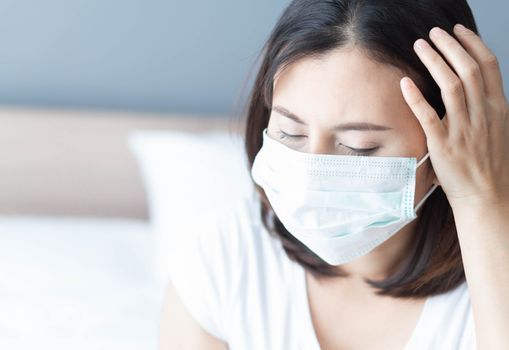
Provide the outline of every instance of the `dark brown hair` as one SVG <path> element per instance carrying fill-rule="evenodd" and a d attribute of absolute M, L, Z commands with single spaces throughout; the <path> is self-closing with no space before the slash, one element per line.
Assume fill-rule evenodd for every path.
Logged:
<path fill-rule="evenodd" d="M 429 102 L 442 118 L 446 111 L 439 87 L 413 50 L 413 43 L 419 38 L 427 38 L 431 28 L 438 26 L 454 35 L 452 29 L 455 23 L 460 23 L 477 33 L 477 28 L 470 8 L 465 0 L 294 0 L 285 9 L 260 53 L 263 57 L 248 103 L 245 136 L 245 147 L 248 158 L 248 165 L 251 169 L 255 157 L 262 145 L 262 130 L 267 127 L 271 110 L 274 74 L 303 57 L 318 57 L 347 44 L 354 44 L 373 60 L 396 67 L 413 78 Z M 439 186 L 426 201 L 418 218 L 412 245 L 399 269 L 386 279 L 379 281 L 366 279 L 367 283 L 376 288 L 378 294 L 396 297 L 424 297 L 449 291 L 464 281 L 465 275 L 452 210 L 443 191 Z M 261 199 L 261 214 L 266 230 L 280 239 L 288 257 L 298 263 L 319 279 L 346 276 L 345 272 L 325 262 L 287 231 L 273 210 L 262 188 L 255 184 L 255 188 Z"/>

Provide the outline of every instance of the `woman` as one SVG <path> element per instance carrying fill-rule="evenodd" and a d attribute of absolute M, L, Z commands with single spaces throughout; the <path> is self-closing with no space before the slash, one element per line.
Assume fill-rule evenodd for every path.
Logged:
<path fill-rule="evenodd" d="M 250 101 L 245 135 L 249 166 L 258 192 L 230 212 L 221 209 L 204 217 L 188 231 L 185 242 L 172 253 L 171 280 L 166 299 L 161 330 L 161 349 L 507 349 L 509 345 L 509 273 L 509 119 L 509 109 L 497 60 L 478 35 L 472 12 L 465 1 L 295 0 L 288 5 L 269 38 Z"/>

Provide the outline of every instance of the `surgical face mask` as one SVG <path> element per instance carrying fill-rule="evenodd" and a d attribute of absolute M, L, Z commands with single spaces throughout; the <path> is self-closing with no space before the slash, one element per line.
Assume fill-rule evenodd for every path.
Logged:
<path fill-rule="evenodd" d="M 268 136 L 266 128 L 263 132 L 263 146 L 255 157 L 251 172 L 252 178 L 264 191 L 276 215 L 287 230 L 327 263 L 333 265 L 338 265 L 349 262 L 369 252 L 384 242 L 417 217 L 416 212 L 438 185 L 433 186 L 414 208 L 416 170 L 429 156 L 429 152 L 417 163 L 416 158 L 402 157 L 381 157 L 320 154 L 314 154 L 297 151 Z"/>

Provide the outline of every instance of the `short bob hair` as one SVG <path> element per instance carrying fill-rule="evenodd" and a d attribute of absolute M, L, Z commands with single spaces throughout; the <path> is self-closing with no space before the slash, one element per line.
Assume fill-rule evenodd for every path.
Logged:
<path fill-rule="evenodd" d="M 445 111 L 440 89 L 424 65 L 413 50 L 413 43 L 419 38 L 427 38 L 430 29 L 437 25 L 453 35 L 453 25 L 460 23 L 477 33 L 477 27 L 471 10 L 466 0 L 294 0 L 285 9 L 260 53 L 263 57 L 246 107 L 245 142 L 249 169 L 253 164 L 254 159 L 262 145 L 262 131 L 268 124 L 272 104 L 273 82 L 276 74 L 290 64 L 304 57 L 320 57 L 332 50 L 352 43 L 374 61 L 396 67 L 413 79 L 442 119 Z M 418 298 L 445 293 L 466 280 L 452 210 L 443 190 L 439 187 L 428 199 L 422 209 L 412 245 L 399 269 L 383 280 L 365 280 L 381 295 L 406 298 Z M 262 188 L 254 184 L 261 201 L 261 215 L 264 227 L 272 234 L 280 239 L 288 257 L 302 266 L 318 279 L 347 276 L 340 268 L 327 264 L 287 231 L 274 212 Z"/>

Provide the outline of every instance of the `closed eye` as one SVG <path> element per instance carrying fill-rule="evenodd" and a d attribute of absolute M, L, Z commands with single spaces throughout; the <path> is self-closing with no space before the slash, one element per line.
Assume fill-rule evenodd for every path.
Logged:
<path fill-rule="evenodd" d="M 304 135 L 294 135 L 286 133 L 280 130 L 277 132 L 279 139 L 291 139 L 307 137 Z"/>
<path fill-rule="evenodd" d="M 348 155 L 366 156 L 370 155 L 380 148 L 379 147 L 365 148 L 355 148 L 342 144 L 338 144 L 341 146 L 345 148 L 347 148 Z M 296 141 L 296 139 L 307 137 L 306 135 L 294 135 L 283 132 L 285 131 L 280 130 L 276 132 L 280 140 L 288 139 L 291 141 Z"/>
<path fill-rule="evenodd" d="M 366 148 L 367 149 L 354 148 L 344 145 L 340 144 L 344 147 L 348 149 L 348 155 L 368 156 L 374 153 L 380 147 Z"/>

